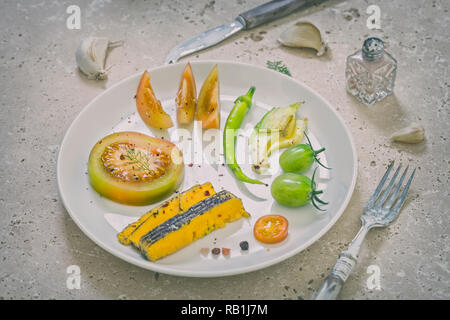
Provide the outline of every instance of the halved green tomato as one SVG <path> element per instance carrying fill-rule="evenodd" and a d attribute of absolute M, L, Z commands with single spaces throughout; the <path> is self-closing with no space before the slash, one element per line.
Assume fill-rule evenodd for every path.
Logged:
<path fill-rule="evenodd" d="M 175 99 L 177 107 L 177 120 L 179 124 L 187 124 L 191 123 L 194 119 L 195 111 L 197 103 L 197 99 L 196 86 L 194 77 L 192 69 L 190 63 L 187 64 L 182 75 L 179 87 L 179 90 Z"/>
<path fill-rule="evenodd" d="M 150 75 L 148 71 L 145 71 L 142 76 L 137 90 L 136 97 L 136 104 L 138 112 L 144 122 L 148 125 L 154 128 L 159 129 L 166 129 L 172 127 L 173 125 L 170 115 L 165 112 L 161 104 L 160 100 L 157 99 L 150 82 Z"/>
<path fill-rule="evenodd" d="M 196 121 L 202 121 L 202 129 L 220 129 L 220 93 L 219 86 L 218 67 L 216 64 L 212 69 L 202 85 L 198 98 L 197 104 L 196 117 Z"/>
<path fill-rule="evenodd" d="M 172 142 L 135 132 L 118 132 L 107 136 L 96 143 L 89 156 L 88 171 L 91 184 L 95 190 L 103 196 L 117 202 L 132 205 L 145 205 L 156 202 L 174 191 L 182 181 L 184 169 L 183 157 L 181 152 Z"/>

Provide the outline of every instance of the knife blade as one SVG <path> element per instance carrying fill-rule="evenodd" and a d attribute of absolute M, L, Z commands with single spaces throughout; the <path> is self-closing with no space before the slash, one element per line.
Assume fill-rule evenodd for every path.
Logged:
<path fill-rule="evenodd" d="M 314 2 L 311 0 L 274 0 L 242 13 L 233 21 L 209 30 L 193 38 L 178 45 L 171 50 L 164 61 L 165 64 L 175 63 L 180 58 L 210 47 L 219 43 L 242 30 L 248 30 L 285 16 L 299 9 L 309 3 Z"/>
<path fill-rule="evenodd" d="M 165 64 L 175 63 L 179 58 L 207 48 L 212 46 L 222 41 L 243 29 L 244 29 L 245 25 L 239 20 L 237 19 L 233 21 L 222 25 L 207 31 L 189 40 L 178 45 L 170 51 L 167 57 L 166 56 Z"/>

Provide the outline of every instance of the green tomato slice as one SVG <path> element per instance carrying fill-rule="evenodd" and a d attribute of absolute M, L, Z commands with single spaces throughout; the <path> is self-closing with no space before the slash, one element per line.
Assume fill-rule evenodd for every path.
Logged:
<path fill-rule="evenodd" d="M 136 132 L 118 132 L 107 136 L 96 143 L 90 153 L 88 165 L 88 173 L 91 185 L 101 195 L 114 201 L 131 205 L 147 205 L 161 200 L 175 190 L 180 184 L 183 178 L 184 166 L 181 151 L 171 142 Z"/>

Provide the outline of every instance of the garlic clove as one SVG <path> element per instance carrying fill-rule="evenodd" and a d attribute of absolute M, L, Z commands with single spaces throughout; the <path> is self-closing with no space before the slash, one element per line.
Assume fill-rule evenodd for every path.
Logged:
<path fill-rule="evenodd" d="M 110 48 L 122 45 L 122 41 L 113 42 L 103 37 L 89 37 L 82 40 L 79 45 L 76 51 L 76 61 L 79 68 L 88 78 L 88 79 L 103 80 L 107 78 L 107 71 L 105 68 L 105 63 L 108 50 Z"/>
<path fill-rule="evenodd" d="M 424 127 L 415 123 L 411 123 L 408 127 L 402 129 L 396 132 L 391 136 L 391 140 L 397 142 L 412 143 L 418 143 L 423 141 L 424 139 Z"/>
<path fill-rule="evenodd" d="M 108 48 L 109 40 L 106 38 L 94 38 L 90 47 L 89 52 L 90 57 L 96 62 L 97 66 L 103 70 L 104 70 L 106 57 L 106 53 Z"/>
<path fill-rule="evenodd" d="M 281 34 L 278 39 L 278 40 L 282 45 L 290 47 L 301 47 L 312 48 L 317 51 L 317 56 L 321 56 L 327 51 L 327 46 L 324 42 L 321 35 L 320 30 L 314 25 L 312 23 L 300 21 L 283 32 Z"/>

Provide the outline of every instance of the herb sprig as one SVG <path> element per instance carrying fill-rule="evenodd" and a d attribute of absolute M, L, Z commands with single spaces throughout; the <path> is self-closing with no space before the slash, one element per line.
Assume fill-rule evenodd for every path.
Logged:
<path fill-rule="evenodd" d="M 131 165 L 133 164 L 137 164 L 139 169 L 143 171 L 151 171 L 150 164 L 150 160 L 148 156 L 144 154 L 139 150 L 137 151 L 133 148 L 127 148 L 127 155 L 123 155 L 131 161 L 127 163 Z"/>
<path fill-rule="evenodd" d="M 287 75 L 290 76 L 292 76 L 289 70 L 285 64 L 284 65 L 282 61 L 267 61 L 267 67 L 274 70 Z"/>

